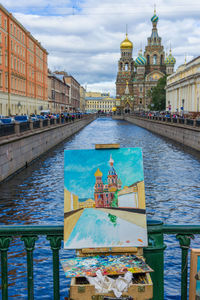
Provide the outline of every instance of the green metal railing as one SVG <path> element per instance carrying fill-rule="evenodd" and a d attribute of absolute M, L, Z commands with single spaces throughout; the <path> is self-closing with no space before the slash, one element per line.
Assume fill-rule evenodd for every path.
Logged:
<path fill-rule="evenodd" d="M 23 225 L 19 226 L 0 226 L 0 240 L 1 262 L 1 276 L 2 298 L 4 300 L 8 300 L 8 255 L 7 255 L 10 244 L 13 238 L 20 237 L 24 244 L 27 254 L 27 281 L 28 299 L 30 300 L 34 299 L 34 289 L 33 266 L 33 254 L 35 243 L 39 236 L 46 236 L 47 240 L 49 240 L 53 258 L 53 279 L 54 299 L 60 299 L 59 286 L 60 288 L 59 270 L 60 266 L 59 261 L 59 252 L 63 238 L 63 226 L 42 226 Z M 147 222 L 148 230 L 148 238 L 149 244 L 147 248 L 144 248 L 144 255 L 148 264 L 149 264 L 154 271 L 151 276 L 153 281 L 154 295 L 153 299 L 158 300 L 164 299 L 164 251 L 166 247 L 164 243 L 164 235 L 175 235 L 178 241 L 182 251 L 181 294 L 181 300 L 187 300 L 188 251 L 190 246 L 190 242 L 194 235 L 200 233 L 200 225 L 165 225 L 159 221 L 151 220 Z"/>

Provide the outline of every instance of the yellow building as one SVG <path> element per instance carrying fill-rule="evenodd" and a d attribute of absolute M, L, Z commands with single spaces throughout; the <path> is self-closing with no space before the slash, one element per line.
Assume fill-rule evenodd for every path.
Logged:
<path fill-rule="evenodd" d="M 91 208 L 95 207 L 95 201 L 91 199 L 88 199 L 88 200 L 81 202 L 79 202 L 79 208 Z"/>
<path fill-rule="evenodd" d="M 167 78 L 166 91 L 166 110 L 170 110 L 172 112 L 184 113 L 193 112 L 200 112 L 200 104 L 199 100 L 200 92 L 200 55 L 198 57 L 189 62 L 184 64 L 180 66 L 175 73 L 171 75 Z"/>
<path fill-rule="evenodd" d="M 96 112 L 100 111 L 107 112 L 111 112 L 114 106 L 115 108 L 116 104 L 116 99 L 111 97 L 110 97 L 109 93 L 88 92 L 87 92 L 86 94 L 85 101 L 85 110 L 88 112 Z"/>

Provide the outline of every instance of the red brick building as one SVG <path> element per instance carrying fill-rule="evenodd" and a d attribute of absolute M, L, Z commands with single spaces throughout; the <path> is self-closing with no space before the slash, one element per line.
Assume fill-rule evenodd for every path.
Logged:
<path fill-rule="evenodd" d="M 47 82 L 47 52 L 35 38 L 24 28 L 22 24 L 17 21 L 1 4 L 0 7 L 0 114 L 6 115 L 13 114 L 22 114 L 39 113 L 41 109 L 48 109 Z"/>

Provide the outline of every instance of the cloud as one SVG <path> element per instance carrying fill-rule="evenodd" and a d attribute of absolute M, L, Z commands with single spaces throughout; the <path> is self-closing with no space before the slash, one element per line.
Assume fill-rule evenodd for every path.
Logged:
<path fill-rule="evenodd" d="M 151 35 L 151 31 L 152 25 L 150 20 L 153 14 L 154 1 L 150 0 L 141 0 L 139 3 L 135 0 L 114 1 L 108 0 L 82 0 L 78 1 L 58 0 L 28 0 L 30 1 L 20 0 L 13 2 L 13 0 L 5 0 L 3 4 L 32 34 L 35 38 L 39 40 L 49 53 L 48 61 L 50 69 L 55 70 L 57 69 L 66 71 L 72 75 L 82 84 L 96 90 L 98 88 L 102 91 L 111 91 L 114 96 L 115 92 L 115 83 L 117 72 L 118 59 L 120 58 L 120 43 L 125 38 L 126 23 L 128 26 L 129 39 L 134 43 L 133 56 L 136 59 L 139 48 L 147 46 L 147 37 Z M 199 18 L 200 2 L 196 0 L 191 3 L 185 0 L 168 0 L 167 2 L 163 0 L 157 0 L 157 12 L 159 16 L 158 31 L 162 41 L 165 51 L 169 51 L 171 42 L 173 54 L 176 58 L 177 66 L 183 63 L 187 54 L 188 59 L 199 55 L 200 47 L 200 22 Z"/>

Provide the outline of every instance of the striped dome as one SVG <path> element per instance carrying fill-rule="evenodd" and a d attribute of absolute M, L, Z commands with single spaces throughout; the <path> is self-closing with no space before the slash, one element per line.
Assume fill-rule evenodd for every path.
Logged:
<path fill-rule="evenodd" d="M 176 62 L 176 60 L 173 56 L 170 50 L 170 54 L 166 57 L 165 62 L 165 64 L 170 65 L 174 65 Z"/>
<path fill-rule="evenodd" d="M 135 59 L 135 64 L 138 66 L 145 65 L 146 63 L 146 59 L 142 54 L 142 50 L 140 50 L 140 53 L 139 51 L 138 56 L 136 60 Z"/>
<path fill-rule="evenodd" d="M 157 23 L 159 19 L 157 15 L 155 13 L 151 19 L 152 24 L 153 23 Z"/>
<path fill-rule="evenodd" d="M 139 56 L 138 56 L 135 62 L 135 64 L 139 66 L 140 65 L 145 65 L 146 63 L 146 58 L 141 55 Z"/>

